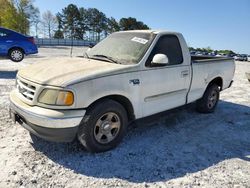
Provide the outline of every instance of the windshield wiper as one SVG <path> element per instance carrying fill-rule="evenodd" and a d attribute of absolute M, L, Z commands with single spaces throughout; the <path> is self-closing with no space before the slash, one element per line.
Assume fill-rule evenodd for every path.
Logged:
<path fill-rule="evenodd" d="M 93 57 L 101 58 L 106 60 L 112 63 L 120 64 L 118 62 L 111 57 L 105 55 L 95 54 L 97 55 L 93 55 Z"/>

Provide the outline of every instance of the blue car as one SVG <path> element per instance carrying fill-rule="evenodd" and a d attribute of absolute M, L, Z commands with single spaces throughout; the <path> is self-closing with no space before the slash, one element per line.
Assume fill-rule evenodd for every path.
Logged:
<path fill-rule="evenodd" d="M 16 32 L 2 27 L 0 27 L 0 56 L 5 57 L 9 57 L 12 61 L 17 62 L 23 61 L 24 55 L 34 54 L 38 53 L 38 50 L 33 37 L 26 36 L 22 34 Z"/>

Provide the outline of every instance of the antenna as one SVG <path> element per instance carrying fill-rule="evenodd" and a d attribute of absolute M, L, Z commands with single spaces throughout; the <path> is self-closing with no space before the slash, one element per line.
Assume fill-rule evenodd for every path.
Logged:
<path fill-rule="evenodd" d="M 75 28 L 73 28 L 73 32 L 71 35 L 71 46 L 70 57 L 72 57 L 73 49 L 73 34 L 75 32 Z"/>

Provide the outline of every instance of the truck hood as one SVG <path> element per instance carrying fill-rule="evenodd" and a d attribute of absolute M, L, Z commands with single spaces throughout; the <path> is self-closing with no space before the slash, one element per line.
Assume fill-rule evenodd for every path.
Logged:
<path fill-rule="evenodd" d="M 76 57 L 72 58 L 68 57 L 62 57 L 58 58 L 51 58 L 32 65 L 22 69 L 18 72 L 18 76 L 36 83 L 43 85 L 48 85 L 61 87 L 65 87 L 79 82 L 110 75 L 115 74 L 123 73 L 135 68 L 135 65 L 122 65 L 108 62 Z"/>

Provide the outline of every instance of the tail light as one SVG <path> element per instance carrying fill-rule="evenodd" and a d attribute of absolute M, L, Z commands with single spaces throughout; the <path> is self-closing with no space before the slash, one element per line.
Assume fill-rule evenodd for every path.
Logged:
<path fill-rule="evenodd" d="M 29 41 L 33 44 L 35 44 L 35 41 L 33 37 L 29 37 L 31 38 L 28 38 L 28 42 Z"/>

